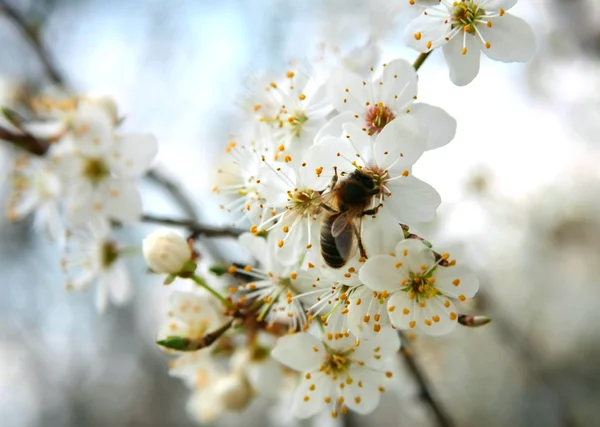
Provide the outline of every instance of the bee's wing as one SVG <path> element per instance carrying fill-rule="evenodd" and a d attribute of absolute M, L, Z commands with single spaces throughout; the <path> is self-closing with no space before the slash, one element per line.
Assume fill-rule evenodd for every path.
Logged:
<path fill-rule="evenodd" d="M 334 238 L 337 249 L 341 257 L 345 260 L 350 259 L 355 253 L 358 246 L 357 243 L 357 232 L 355 223 L 349 215 L 342 213 L 336 218 L 331 227 L 331 233 Z"/>

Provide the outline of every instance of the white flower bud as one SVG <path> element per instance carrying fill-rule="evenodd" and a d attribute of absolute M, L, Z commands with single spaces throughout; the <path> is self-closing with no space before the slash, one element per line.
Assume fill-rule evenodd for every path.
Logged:
<path fill-rule="evenodd" d="M 143 242 L 143 254 L 148 265 L 155 273 L 175 274 L 181 272 L 185 263 L 191 259 L 192 252 L 186 240 L 180 235 L 167 229 L 158 229 L 145 238 Z"/>
<path fill-rule="evenodd" d="M 224 410 L 229 411 L 238 412 L 244 409 L 249 403 L 253 396 L 253 392 L 247 380 L 244 375 L 236 372 L 235 372 L 219 379 L 215 385 L 213 391 L 214 395 L 220 402 Z"/>

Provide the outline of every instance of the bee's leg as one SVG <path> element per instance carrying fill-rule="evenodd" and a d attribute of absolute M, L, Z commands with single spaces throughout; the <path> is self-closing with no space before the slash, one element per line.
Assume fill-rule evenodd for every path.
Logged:
<path fill-rule="evenodd" d="M 329 212 L 333 213 L 337 213 L 339 212 L 335 210 L 327 205 L 321 202 L 320 207 L 328 211 Z"/>
<path fill-rule="evenodd" d="M 338 181 L 338 176 L 337 167 L 335 166 L 333 167 L 334 171 L 334 176 L 332 177 L 330 191 L 333 191 Z"/>
<path fill-rule="evenodd" d="M 379 207 L 380 209 L 383 205 L 381 202 L 379 205 L 374 208 L 363 211 L 362 214 L 363 216 L 368 215 L 375 215 L 378 213 Z"/>

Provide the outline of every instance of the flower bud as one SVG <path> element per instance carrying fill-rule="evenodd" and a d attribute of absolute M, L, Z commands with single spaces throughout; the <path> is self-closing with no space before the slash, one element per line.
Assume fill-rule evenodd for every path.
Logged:
<path fill-rule="evenodd" d="M 214 387 L 213 393 L 223 407 L 227 411 L 238 412 L 244 409 L 250 402 L 253 396 L 253 392 L 249 384 L 244 375 L 237 372 L 234 372 L 218 380 Z"/>
<path fill-rule="evenodd" d="M 144 239 L 143 244 L 143 254 L 148 265 L 155 273 L 174 274 L 180 273 L 183 269 L 185 264 L 191 259 L 192 253 L 191 249 L 186 241 L 181 235 L 166 229 L 160 229 L 155 231 Z"/>

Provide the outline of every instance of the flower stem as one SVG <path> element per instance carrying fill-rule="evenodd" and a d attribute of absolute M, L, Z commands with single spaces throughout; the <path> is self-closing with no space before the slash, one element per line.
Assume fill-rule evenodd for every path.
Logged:
<path fill-rule="evenodd" d="M 231 301 L 226 298 L 217 291 L 207 284 L 203 279 L 198 276 L 194 274 L 190 278 L 198 285 L 206 290 L 212 295 L 216 298 L 225 306 L 237 313 L 237 309 Z"/>
<path fill-rule="evenodd" d="M 434 50 L 431 50 L 425 53 L 421 53 L 415 61 L 413 65 L 413 66 L 417 72 L 418 71 L 428 57 L 433 51 Z"/>

